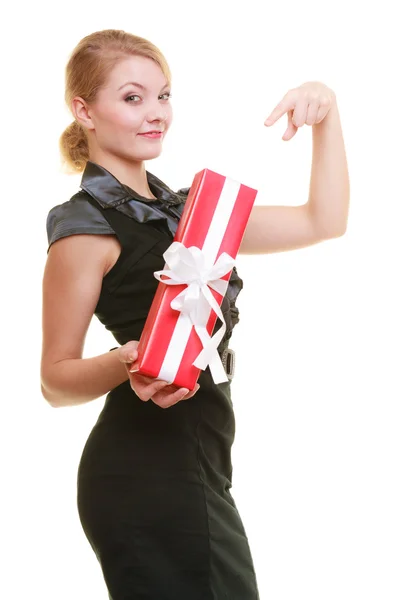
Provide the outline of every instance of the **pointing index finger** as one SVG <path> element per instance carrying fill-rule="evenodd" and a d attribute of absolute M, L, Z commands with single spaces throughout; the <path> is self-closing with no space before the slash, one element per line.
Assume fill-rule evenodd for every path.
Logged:
<path fill-rule="evenodd" d="M 274 109 L 264 123 L 266 125 L 272 125 L 280 118 L 290 110 L 294 107 L 290 99 L 285 97 Z"/>

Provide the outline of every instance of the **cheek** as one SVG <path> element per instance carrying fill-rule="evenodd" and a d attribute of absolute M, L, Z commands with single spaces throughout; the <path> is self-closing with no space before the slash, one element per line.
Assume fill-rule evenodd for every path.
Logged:
<path fill-rule="evenodd" d="M 168 129 L 171 124 L 172 124 L 173 118 L 173 111 L 172 106 L 169 106 L 167 112 L 166 111 L 167 117 L 167 121 L 166 119 L 167 125 Z"/>
<path fill-rule="evenodd" d="M 104 109 L 99 116 L 101 120 L 106 126 L 108 128 L 112 128 L 114 132 L 118 130 L 121 134 L 125 131 L 129 132 L 140 129 L 143 118 L 139 110 L 134 110 L 128 105 L 124 103 L 117 106 L 109 106 Z"/>
<path fill-rule="evenodd" d="M 140 110 L 136 107 L 132 107 L 127 104 L 118 111 L 118 122 L 120 126 L 130 131 L 140 130 L 144 119 L 144 116 Z"/>

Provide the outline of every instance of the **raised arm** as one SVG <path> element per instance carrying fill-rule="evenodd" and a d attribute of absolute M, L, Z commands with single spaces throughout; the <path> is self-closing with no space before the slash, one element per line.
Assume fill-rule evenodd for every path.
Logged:
<path fill-rule="evenodd" d="M 341 236 L 346 232 L 349 206 L 350 188 L 345 148 L 338 108 L 335 95 L 329 88 L 317 82 L 312 82 L 290 91 L 277 106 L 265 123 L 268 127 L 276 122 L 283 114 L 288 113 L 288 127 L 283 137 L 285 141 L 289 141 L 303 124 L 312 125 L 313 146 L 311 172 L 308 200 L 305 204 L 293 206 L 255 206 L 252 211 L 239 252 L 243 254 L 260 254 L 291 250 L 312 245 L 325 240 Z"/>

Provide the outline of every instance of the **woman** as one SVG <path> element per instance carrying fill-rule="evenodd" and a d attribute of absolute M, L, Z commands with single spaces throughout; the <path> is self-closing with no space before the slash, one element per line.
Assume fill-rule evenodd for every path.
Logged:
<path fill-rule="evenodd" d="M 182 389 L 135 373 L 136 347 L 158 283 L 152 274 L 164 266 L 163 254 L 171 243 L 189 190 L 174 191 L 145 169 L 145 161 L 158 157 L 172 120 L 169 67 L 159 50 L 147 40 L 121 31 L 107 30 L 84 37 L 73 52 L 66 69 L 66 100 L 75 118 L 59 141 L 64 159 L 75 172 L 83 172 L 81 190 L 68 201 L 51 209 L 47 221 L 49 248 L 43 283 L 43 343 L 41 375 L 43 397 L 54 407 L 80 404 L 107 395 L 105 405 L 85 444 L 78 471 L 78 508 L 83 529 L 98 559 L 111 600 L 223 600 L 251 600 L 259 598 L 255 573 L 245 530 L 230 491 L 232 476 L 231 453 L 235 427 L 230 391 L 231 371 L 226 383 L 215 385 L 208 368 L 202 372 L 195 390 Z M 268 127 L 286 112 L 290 121 L 283 139 L 289 140 L 303 124 L 313 125 L 313 157 L 309 203 L 292 207 L 254 206 L 241 246 L 240 253 L 264 253 L 297 248 L 342 235 L 346 229 L 349 189 L 345 152 L 335 94 L 322 83 L 313 82 L 289 91 L 264 124 Z M 94 313 L 121 345 L 105 354 L 82 360 L 84 339 Z M 234 268 L 222 307 L 227 329 L 218 351 L 226 361 L 229 340 L 239 315 L 234 303 L 243 283 Z"/>

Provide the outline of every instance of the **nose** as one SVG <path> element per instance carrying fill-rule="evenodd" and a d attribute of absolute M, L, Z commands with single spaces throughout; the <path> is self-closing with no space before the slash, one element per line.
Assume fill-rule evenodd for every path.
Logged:
<path fill-rule="evenodd" d="M 166 121 L 167 117 L 167 116 L 164 112 L 158 111 L 154 111 L 150 113 L 149 112 L 147 118 L 148 122 L 154 122 L 154 121 L 162 123 L 162 122 Z"/>
<path fill-rule="evenodd" d="M 161 122 L 165 121 L 167 118 L 167 112 L 165 108 L 165 106 L 160 105 L 160 101 L 155 101 L 149 109 L 147 116 L 147 120 L 150 122 L 158 121 Z"/>

